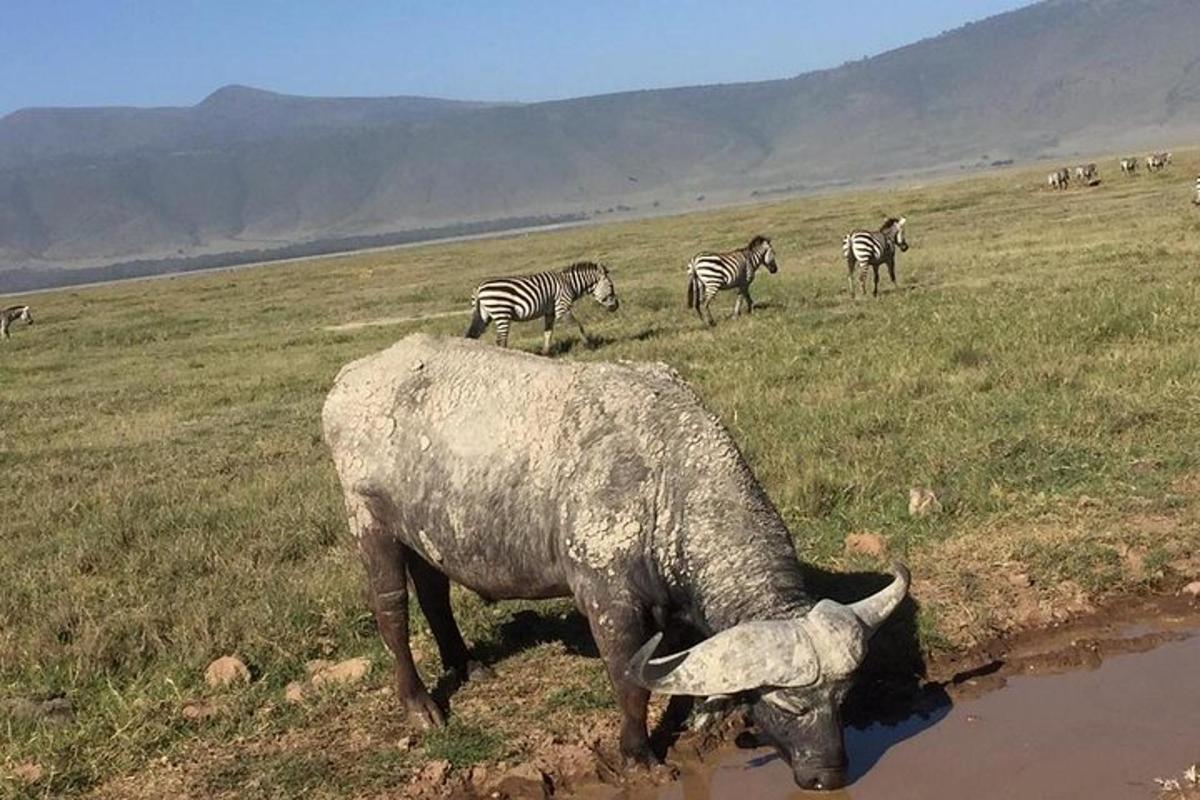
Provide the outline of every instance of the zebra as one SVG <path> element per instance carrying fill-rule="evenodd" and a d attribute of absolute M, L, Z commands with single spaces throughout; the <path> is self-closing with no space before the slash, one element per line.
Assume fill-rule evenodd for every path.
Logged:
<path fill-rule="evenodd" d="M 896 286 L 895 267 L 896 248 L 905 253 L 908 248 L 905 233 L 906 218 L 888 217 L 878 231 L 856 230 L 844 236 L 842 247 L 849 271 L 849 285 L 852 298 L 856 297 L 854 288 L 856 271 L 862 296 L 866 294 L 867 267 L 873 268 L 874 282 L 874 295 L 878 296 L 879 266 L 886 263 L 891 282 Z"/>
<path fill-rule="evenodd" d="M 764 266 L 771 275 L 777 272 L 778 267 L 771 242 L 767 237 L 755 235 L 745 248 L 727 252 L 703 252 L 694 256 L 688 263 L 687 307 L 695 309 L 698 316 L 711 327 L 716 325 L 709 306 L 719 291 L 732 289 L 737 290 L 733 314 L 734 318 L 739 317 L 744 300 L 746 313 L 752 313 L 754 304 L 748 291 L 758 269 Z"/>
<path fill-rule="evenodd" d="M 1168 152 L 1156 153 L 1146 156 L 1147 171 L 1158 171 L 1170 165 L 1172 160 L 1172 153 Z"/>
<path fill-rule="evenodd" d="M 16 305 L 0 310 L 0 338 L 7 339 L 11 338 L 9 331 L 12 324 L 23 319 L 29 325 L 35 324 L 29 305 Z"/>
<path fill-rule="evenodd" d="M 1200 205 L 1200 176 L 1197 176 L 1195 184 L 1195 191 L 1193 200 L 1193 204 Z"/>
<path fill-rule="evenodd" d="M 1128 157 L 1120 159 L 1120 168 L 1122 173 L 1131 175 L 1137 173 L 1138 161 L 1137 157 Z"/>
<path fill-rule="evenodd" d="M 1098 178 L 1098 169 L 1096 163 L 1088 163 L 1090 164 L 1076 166 L 1075 171 L 1076 178 L 1081 181 L 1088 182 Z"/>
<path fill-rule="evenodd" d="M 620 305 L 606 265 L 590 262 L 577 262 L 561 270 L 520 276 L 489 279 L 479 284 L 472 297 L 473 316 L 466 337 L 475 339 L 480 337 L 490 322 L 494 321 L 496 326 L 496 343 L 506 348 L 511 321 L 530 321 L 540 317 L 544 319 L 542 354 L 549 355 L 552 332 L 556 320 L 568 317 L 574 320 L 585 343 L 591 343 L 580 321 L 572 312 L 573 303 L 588 292 L 609 311 L 616 311 Z"/>
<path fill-rule="evenodd" d="M 1070 173 L 1069 168 L 1063 167 L 1053 172 L 1049 173 L 1048 178 L 1048 184 L 1051 189 L 1065 189 L 1069 188 L 1070 178 Z"/>

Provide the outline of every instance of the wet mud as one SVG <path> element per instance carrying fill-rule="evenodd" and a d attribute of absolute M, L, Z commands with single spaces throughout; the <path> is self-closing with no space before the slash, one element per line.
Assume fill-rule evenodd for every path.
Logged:
<path fill-rule="evenodd" d="M 680 771 L 680 779 L 666 786 L 587 786 L 569 795 L 590 800 L 729 800 L 823 798 L 827 800 L 915 800 L 1021 798 L 1108 800 L 1157 797 L 1156 777 L 1172 775 L 1200 759 L 1200 608 L 1185 602 L 1159 599 L 1006 640 L 930 667 L 934 678 L 912 699 L 907 716 L 888 711 L 887 722 L 862 722 L 847 729 L 846 742 L 850 764 L 848 788 L 833 792 L 802 792 L 794 785 L 789 767 L 771 748 L 740 748 L 728 742 L 708 752 L 682 741 L 667 757 Z"/>

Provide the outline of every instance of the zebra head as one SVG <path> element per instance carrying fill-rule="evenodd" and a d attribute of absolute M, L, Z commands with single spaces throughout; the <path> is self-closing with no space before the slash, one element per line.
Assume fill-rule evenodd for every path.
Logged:
<path fill-rule="evenodd" d="M 598 277 L 592 289 L 592 294 L 596 301 L 610 311 L 615 311 L 619 308 L 619 304 L 614 285 L 609 274 L 607 267 L 602 264 L 597 264 Z"/>
<path fill-rule="evenodd" d="M 906 217 L 888 218 L 881 227 L 880 231 L 893 241 L 895 245 L 899 248 L 901 252 L 906 252 L 909 246 L 906 239 L 905 231 Z"/>
<path fill-rule="evenodd" d="M 767 269 L 769 273 L 773 274 L 777 272 L 778 268 L 772 245 L 769 238 L 759 235 L 752 239 L 747 248 L 749 252 L 757 257 L 759 263 Z"/>
<path fill-rule="evenodd" d="M 25 321 L 29 325 L 35 324 L 31 312 L 30 307 L 27 305 L 22 307 L 17 318 Z"/>

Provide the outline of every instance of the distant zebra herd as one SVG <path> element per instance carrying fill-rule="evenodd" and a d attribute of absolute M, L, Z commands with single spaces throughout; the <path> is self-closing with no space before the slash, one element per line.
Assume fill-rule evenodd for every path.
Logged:
<path fill-rule="evenodd" d="M 465 335 L 469 338 L 479 339 L 490 324 L 495 323 L 497 345 L 507 347 L 511 322 L 542 319 L 544 323 L 542 354 L 551 353 L 551 337 L 555 322 L 569 317 L 574 320 L 585 343 L 591 342 L 573 310 L 574 302 L 588 294 L 609 311 L 616 311 L 619 306 L 615 288 L 607 268 L 602 263 L 578 262 L 558 271 L 489 279 L 479 283 L 472 297 L 472 318 Z M 744 248 L 719 252 L 700 252 L 687 263 L 687 307 L 694 310 L 705 325 L 716 326 L 710 306 L 717 294 L 723 291 L 736 291 L 732 317 L 752 313 L 754 306 L 749 289 L 759 269 L 775 274 L 779 268 L 770 238 L 760 235 L 752 238 Z M 854 288 L 856 275 L 861 292 L 865 297 L 867 270 L 874 269 L 874 294 L 878 296 L 879 266 L 886 265 L 892 284 L 896 285 L 895 263 L 897 250 L 906 252 L 909 246 L 905 234 L 906 218 L 888 217 L 877 231 L 853 230 L 843 238 L 843 251 L 849 271 L 851 296 L 857 298 Z"/>
<path fill-rule="evenodd" d="M 1047 174 L 1047 185 L 1051 190 L 1069 189 L 1073 172 L 1075 180 L 1092 187 L 1100 183 L 1099 171 L 1095 163 L 1090 164 L 1076 166 L 1073 171 L 1066 167 L 1059 168 Z M 1120 158 L 1118 162 L 1121 173 L 1128 176 L 1133 176 L 1137 174 L 1140 163 L 1144 163 L 1147 172 L 1153 173 L 1162 171 L 1172 165 L 1173 154 L 1169 151 L 1149 154 L 1141 158 L 1134 156 Z M 1193 199 L 1194 204 L 1200 205 L 1200 177 L 1197 181 L 1196 193 Z"/>

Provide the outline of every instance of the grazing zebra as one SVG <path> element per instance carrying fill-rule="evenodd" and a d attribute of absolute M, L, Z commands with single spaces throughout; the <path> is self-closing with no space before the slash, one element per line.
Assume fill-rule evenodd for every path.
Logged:
<path fill-rule="evenodd" d="M 878 296 L 879 266 L 886 263 L 891 281 L 896 287 L 895 266 L 896 248 L 903 252 L 908 249 L 905 233 L 906 218 L 888 217 L 878 231 L 856 230 L 845 236 L 842 247 L 849 271 L 849 282 L 851 297 L 855 298 L 855 276 L 857 272 L 861 294 L 865 297 L 867 270 L 872 267 L 874 279 L 873 295 Z"/>
<path fill-rule="evenodd" d="M 1136 157 L 1120 158 L 1120 168 L 1123 174 L 1135 174 L 1138 166 L 1138 160 Z"/>
<path fill-rule="evenodd" d="M 771 241 L 767 238 L 758 234 L 743 249 L 719 253 L 704 252 L 693 257 L 687 267 L 688 276 L 687 299 L 688 308 L 695 308 L 697 315 L 710 326 L 715 325 L 709 305 L 719 291 L 733 289 L 738 291 L 732 316 L 738 317 L 744 300 L 746 313 L 752 313 L 753 303 L 748 290 L 759 267 L 764 267 L 773 275 L 778 269 Z"/>
<path fill-rule="evenodd" d="M 1090 182 L 1098 177 L 1098 169 L 1096 163 L 1088 163 L 1090 164 L 1076 166 L 1075 171 L 1075 175 L 1078 180 L 1083 181 Z"/>
<path fill-rule="evenodd" d="M 5 308 L 0 311 L 0 338 L 6 339 L 10 338 L 9 330 L 12 324 L 17 321 L 24 320 L 28 325 L 32 325 L 34 322 L 29 305 L 18 305 Z"/>
<path fill-rule="evenodd" d="M 562 270 L 521 276 L 490 279 L 479 284 L 472 298 L 473 316 L 466 338 L 479 338 L 490 322 L 495 321 L 497 345 L 506 347 L 511 321 L 529 321 L 540 317 L 544 319 L 544 326 L 542 353 L 548 356 L 554 323 L 558 319 L 569 317 L 574 320 L 584 341 L 590 341 L 580 321 L 571 311 L 574 302 L 588 292 L 609 311 L 616 311 L 619 305 L 614 286 L 607 269 L 602 263 L 578 262 Z"/>
<path fill-rule="evenodd" d="M 1169 152 L 1156 153 L 1146 156 L 1147 171 L 1158 171 L 1170 165 L 1172 160 L 1172 154 Z"/>
<path fill-rule="evenodd" d="M 1069 188 L 1070 178 L 1070 172 L 1068 168 L 1062 167 L 1048 175 L 1048 184 L 1051 189 L 1065 189 Z"/>

